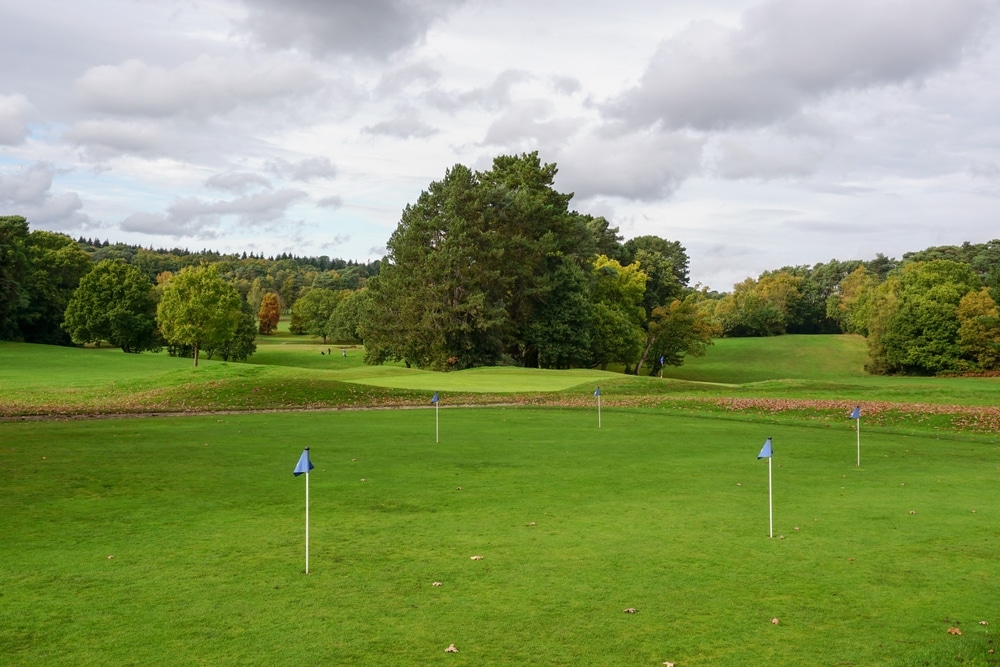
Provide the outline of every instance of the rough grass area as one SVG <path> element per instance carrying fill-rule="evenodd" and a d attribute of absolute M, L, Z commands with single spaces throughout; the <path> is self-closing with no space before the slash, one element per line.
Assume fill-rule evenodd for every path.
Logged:
<path fill-rule="evenodd" d="M 484 665 L 788 665 L 991 665 L 1000 543 L 1000 447 L 986 437 L 866 432 L 864 464 L 854 467 L 855 435 L 847 422 L 803 426 L 671 413 L 663 409 L 613 408 L 605 410 L 600 431 L 592 410 L 515 407 L 440 410 L 441 443 L 434 443 L 434 409 L 39 422 L 0 424 L 0 663 L 15 665 L 177 664 Z M 304 479 L 290 475 L 303 445 L 311 445 L 311 575 L 303 575 Z M 766 436 L 773 436 L 775 538 L 769 540 L 767 462 L 755 458 Z"/>

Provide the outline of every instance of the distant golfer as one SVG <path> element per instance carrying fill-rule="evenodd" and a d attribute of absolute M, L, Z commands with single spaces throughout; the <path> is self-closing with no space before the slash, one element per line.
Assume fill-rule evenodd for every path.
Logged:
<path fill-rule="evenodd" d="M 342 348 L 342 354 L 343 358 L 345 358 L 347 357 L 347 353 L 346 348 Z"/>

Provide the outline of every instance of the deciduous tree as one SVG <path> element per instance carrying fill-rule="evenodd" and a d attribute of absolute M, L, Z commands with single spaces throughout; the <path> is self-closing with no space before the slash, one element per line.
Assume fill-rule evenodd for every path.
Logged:
<path fill-rule="evenodd" d="M 257 317 L 259 324 L 259 333 L 265 335 L 272 333 L 276 329 L 280 319 L 280 303 L 277 295 L 272 292 L 267 292 L 262 296 L 258 310 Z"/>
<path fill-rule="evenodd" d="M 63 326 L 74 342 L 80 344 L 106 341 L 128 353 L 159 349 L 160 341 L 156 325 L 156 305 L 153 282 L 140 270 L 119 260 L 102 260 L 82 279 L 67 306 Z"/>
<path fill-rule="evenodd" d="M 161 332 L 168 343 L 177 346 L 187 346 L 191 348 L 195 366 L 198 365 L 199 353 L 202 348 L 214 348 L 222 346 L 235 337 L 244 321 L 242 306 L 243 301 L 237 290 L 223 279 L 217 266 L 210 265 L 195 268 L 189 267 L 182 270 L 164 283 L 162 296 L 157 309 L 157 318 Z"/>

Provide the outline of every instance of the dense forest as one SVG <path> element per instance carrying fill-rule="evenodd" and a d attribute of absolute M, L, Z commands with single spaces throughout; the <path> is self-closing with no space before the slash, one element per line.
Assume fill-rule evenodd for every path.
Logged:
<path fill-rule="evenodd" d="M 895 259 L 879 254 L 875 258 L 782 267 L 745 280 L 722 294 L 689 285 L 689 259 L 681 242 L 649 235 L 625 240 L 607 220 L 570 210 L 571 197 L 552 188 L 557 166 L 543 163 L 533 154 L 496 157 L 491 169 L 479 172 L 457 164 L 405 208 L 382 261 L 363 263 L 326 257 L 226 255 L 208 250 L 156 249 L 29 229 L 29 222 L 20 216 L 0 217 L 0 339 L 66 345 L 107 341 L 130 353 L 166 348 L 173 354 L 243 359 L 254 351 L 253 336 L 273 332 L 280 317 L 290 317 L 290 331 L 336 342 L 364 342 L 368 364 L 398 361 L 418 367 L 446 370 L 498 364 L 553 368 L 622 366 L 627 373 L 656 373 L 662 366 L 682 364 L 685 355 L 702 355 L 714 337 L 767 336 L 786 334 L 853 333 L 867 337 L 870 372 L 881 374 L 986 373 L 1000 370 L 1000 241 L 926 248 Z M 211 328 L 205 324 L 209 312 L 220 315 Z"/>

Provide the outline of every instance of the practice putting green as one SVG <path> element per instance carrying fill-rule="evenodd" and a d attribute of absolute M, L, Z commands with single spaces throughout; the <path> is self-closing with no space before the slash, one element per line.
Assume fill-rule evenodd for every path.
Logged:
<path fill-rule="evenodd" d="M 132 419 L 0 424 L 0 657 L 11 665 L 185 664 L 464 665 L 701 665 L 924 664 L 925 656 L 964 654 L 963 664 L 992 664 L 986 651 L 996 611 L 1000 448 L 986 437 L 863 433 L 862 468 L 854 467 L 855 439 L 849 423 L 837 428 L 808 428 L 733 420 L 672 417 L 655 410 L 605 410 L 600 431 L 593 409 L 441 409 L 441 443 L 434 443 L 434 409 Z M 311 445 L 311 574 L 303 575 L 304 479 L 290 475 L 303 446 Z M 767 462 L 755 457 L 766 436 L 773 436 L 775 532 L 785 538 L 767 538 Z"/>

